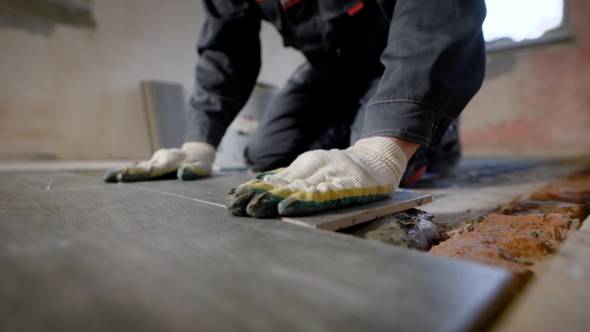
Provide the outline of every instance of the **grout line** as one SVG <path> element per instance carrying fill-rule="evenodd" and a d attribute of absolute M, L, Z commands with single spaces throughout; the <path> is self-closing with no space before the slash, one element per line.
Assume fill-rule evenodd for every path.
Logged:
<path fill-rule="evenodd" d="M 279 220 L 289 223 L 310 228 L 317 228 L 317 227 L 311 224 L 298 220 L 286 217 L 280 217 L 279 215 Z"/>
<path fill-rule="evenodd" d="M 140 186 L 138 186 L 139 188 L 155 192 L 177 197 L 195 201 L 211 205 L 224 208 L 225 210 L 226 206 L 225 205 L 214 203 L 189 197 L 184 196 L 170 193 L 156 190 Z"/>

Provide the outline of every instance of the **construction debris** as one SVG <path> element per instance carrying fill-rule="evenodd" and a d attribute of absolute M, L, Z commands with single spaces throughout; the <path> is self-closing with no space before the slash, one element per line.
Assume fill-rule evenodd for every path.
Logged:
<path fill-rule="evenodd" d="M 366 223 L 357 226 L 342 230 L 344 232 L 359 237 L 403 247 L 428 251 L 434 245 L 440 243 L 440 234 L 438 228 L 431 221 L 434 216 L 418 209 L 410 209 L 401 212 L 382 217 Z"/>

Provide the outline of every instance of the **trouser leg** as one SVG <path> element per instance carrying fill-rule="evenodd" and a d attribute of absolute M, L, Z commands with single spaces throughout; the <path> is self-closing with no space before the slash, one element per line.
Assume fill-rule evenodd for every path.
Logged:
<path fill-rule="evenodd" d="M 350 73 L 339 74 L 333 73 L 319 73 L 306 63 L 298 68 L 284 88 L 273 101 L 260 123 L 258 129 L 253 134 L 245 154 L 249 166 L 256 171 L 266 171 L 287 166 L 300 154 L 312 149 L 346 148 L 346 142 L 342 143 L 342 138 L 348 135 L 345 126 L 350 126 L 349 142 L 351 146 L 361 138 L 366 115 L 366 104 L 374 96 L 381 81 L 380 77 L 370 79 Z M 408 179 L 425 166 L 431 171 L 442 173 L 451 169 L 460 161 L 461 151 L 458 133 L 458 120 L 449 127 L 436 151 L 424 146 L 410 159 L 404 179 Z M 391 119 L 385 118 L 380 121 L 391 121 Z"/>
<path fill-rule="evenodd" d="M 314 148 L 329 148 L 329 146 L 323 146 L 320 138 L 336 125 L 343 122 L 351 123 L 358 106 L 359 97 L 366 89 L 366 84 L 349 73 L 329 72 L 319 72 L 306 63 L 299 67 L 289 80 L 285 87 L 274 99 L 261 121 L 258 128 L 253 134 L 245 153 L 246 159 L 252 170 L 259 171 L 265 171 L 287 166 L 300 154 Z"/>

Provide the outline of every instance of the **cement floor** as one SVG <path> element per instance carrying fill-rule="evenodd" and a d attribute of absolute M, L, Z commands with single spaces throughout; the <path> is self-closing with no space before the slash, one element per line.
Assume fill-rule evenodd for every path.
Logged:
<path fill-rule="evenodd" d="M 452 173 L 445 175 L 427 175 L 426 179 L 408 188 L 413 191 L 423 193 L 430 193 L 434 195 L 434 202 L 420 208 L 435 215 L 434 222 L 440 227 L 447 227 L 479 217 L 487 213 L 526 197 L 536 190 L 576 172 L 590 168 L 590 160 L 586 158 L 580 158 L 565 160 L 538 159 L 534 160 L 526 159 L 491 158 L 467 158 L 462 160 L 458 167 Z"/>
<path fill-rule="evenodd" d="M 5 171 L 0 173 L 0 324 L 0 330 L 208 330 L 304 331 L 360 330 L 465 331 L 485 327 L 510 298 L 511 275 L 503 270 L 438 257 L 333 232 L 302 227 L 275 220 L 233 217 L 221 207 L 170 194 L 172 188 L 218 198 L 243 180 L 244 176 L 222 175 L 196 182 L 163 181 L 158 183 L 107 185 L 98 180 L 97 171 L 47 170 L 39 171 L 31 166 L 28 171 Z M 436 193 L 436 201 L 423 208 L 436 215 L 439 223 L 452 223 L 507 203 L 526 193 L 529 188 L 571 172 L 580 165 L 562 163 L 558 165 L 544 164 L 545 170 L 527 180 L 485 186 L 433 187 L 414 190 Z"/>

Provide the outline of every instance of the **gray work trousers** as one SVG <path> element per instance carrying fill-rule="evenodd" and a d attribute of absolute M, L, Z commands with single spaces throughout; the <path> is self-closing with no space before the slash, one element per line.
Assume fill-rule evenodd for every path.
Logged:
<path fill-rule="evenodd" d="M 253 134 L 245 153 L 246 159 L 251 169 L 262 172 L 288 166 L 297 156 L 309 150 L 320 149 L 345 148 L 352 145 L 361 138 L 365 117 L 374 115 L 365 112 L 366 104 L 377 91 L 381 77 L 380 72 L 363 72 L 347 71 L 319 72 L 306 62 L 296 70 L 280 93 L 275 97 L 261 121 L 258 128 Z M 406 173 L 412 173 L 425 165 L 438 166 L 453 166 L 460 160 L 460 148 L 457 128 L 453 123 L 443 138 L 437 153 L 424 146 L 410 162 Z M 382 119 L 388 122 L 392 119 Z"/>

